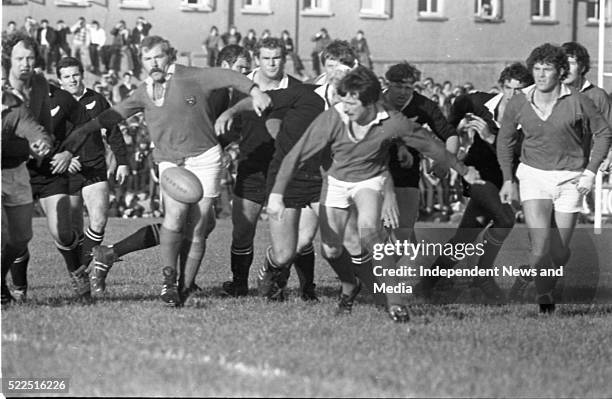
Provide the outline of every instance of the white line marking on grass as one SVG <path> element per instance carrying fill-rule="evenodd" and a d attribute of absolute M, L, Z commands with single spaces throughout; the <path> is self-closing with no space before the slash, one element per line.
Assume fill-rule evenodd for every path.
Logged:
<path fill-rule="evenodd" d="M 221 355 L 215 357 L 208 355 L 194 355 L 190 353 L 186 353 L 183 349 L 168 349 L 152 352 L 144 350 L 139 352 L 143 357 L 151 359 L 157 359 L 181 361 L 189 361 L 201 364 L 211 365 L 220 367 L 226 370 L 253 377 L 264 377 L 269 378 L 280 377 L 284 377 L 289 375 L 286 371 L 278 368 L 271 367 L 266 364 L 259 366 L 255 366 L 240 362 L 228 361 L 225 356 Z"/>

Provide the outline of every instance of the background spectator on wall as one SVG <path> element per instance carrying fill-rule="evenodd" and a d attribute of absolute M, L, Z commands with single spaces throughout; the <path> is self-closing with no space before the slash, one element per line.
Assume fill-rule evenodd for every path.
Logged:
<path fill-rule="evenodd" d="M 47 19 L 43 19 L 38 30 L 36 38 L 39 44 L 40 48 L 40 55 L 44 63 L 41 67 L 49 74 L 53 73 L 52 69 L 54 58 L 54 52 L 55 44 L 57 36 L 55 30 L 51 27 L 50 27 Z"/>
<path fill-rule="evenodd" d="M 90 57 L 91 65 L 90 71 L 95 74 L 100 75 L 100 49 L 105 45 L 106 41 L 106 34 L 105 29 L 101 28 L 98 21 L 94 20 L 89 27 L 90 42 L 89 47 L 89 53 Z"/>
<path fill-rule="evenodd" d="M 126 71 L 133 71 L 133 64 L 131 54 L 129 47 L 130 43 L 130 33 L 126 26 L 125 21 L 121 20 L 117 24 L 110 32 L 113 37 L 111 49 L 110 70 L 118 73 L 123 70 Z"/>
<path fill-rule="evenodd" d="M 293 65 L 294 74 L 303 79 L 303 75 L 304 67 L 302 62 L 299 56 L 295 51 L 293 40 L 290 36 L 289 31 L 283 29 L 281 36 L 287 57 L 290 59 Z"/>
<path fill-rule="evenodd" d="M 10 21 L 7 23 L 7 27 L 6 30 L 3 31 L 3 35 L 7 35 L 13 33 L 17 31 L 17 25 L 15 21 Z"/>
<path fill-rule="evenodd" d="M 242 47 L 244 47 L 249 53 L 252 61 L 254 59 L 253 54 L 258 41 L 255 30 L 253 29 L 249 29 L 246 36 L 243 38 L 242 43 Z"/>
<path fill-rule="evenodd" d="M 54 51 L 54 59 L 56 63 L 63 56 L 70 57 L 72 53 L 67 39 L 68 34 L 70 34 L 70 28 L 67 27 L 63 20 L 58 20 L 56 30 L 56 41 Z"/>
<path fill-rule="evenodd" d="M 207 65 L 210 67 L 214 67 L 221 47 L 221 40 L 217 26 L 212 26 L 209 33 L 207 37 L 204 41 L 202 46 L 205 51 L 207 55 Z"/>
<path fill-rule="evenodd" d="M 36 20 L 30 16 L 27 16 L 24 20 L 24 24 L 21 29 L 25 34 L 35 39 L 36 38 L 38 26 Z"/>
<path fill-rule="evenodd" d="M 356 36 L 352 38 L 350 43 L 357 55 L 360 64 L 370 69 L 374 68 L 373 67 L 369 47 L 363 31 L 358 29 Z"/>
<path fill-rule="evenodd" d="M 86 25 L 85 17 L 79 17 L 77 21 L 70 29 L 71 33 L 73 34 L 72 47 L 72 51 L 73 57 L 80 61 L 85 68 L 90 65 L 89 58 L 89 52 L 88 47 L 90 39 L 89 35 L 89 31 Z"/>
<path fill-rule="evenodd" d="M 322 28 L 310 39 L 315 43 L 311 54 L 313 74 L 318 77 L 321 73 L 321 67 L 320 54 L 327 46 L 331 42 L 331 38 L 327 32 L 326 28 Z"/>
<path fill-rule="evenodd" d="M 223 44 L 223 46 L 232 45 L 230 44 L 240 45 L 242 37 L 242 35 L 240 34 L 235 26 L 231 26 L 228 32 L 224 33 L 221 37 Z"/>

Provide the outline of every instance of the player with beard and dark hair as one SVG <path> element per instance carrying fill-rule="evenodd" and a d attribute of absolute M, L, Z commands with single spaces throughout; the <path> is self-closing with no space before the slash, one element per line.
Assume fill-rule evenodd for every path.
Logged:
<path fill-rule="evenodd" d="M 195 278 L 205 252 L 207 237 L 214 227 L 214 213 L 212 205 L 219 193 L 222 168 L 222 150 L 214 133 L 211 118 L 209 100 L 211 92 L 216 89 L 230 86 L 254 96 L 253 104 L 256 111 L 267 107 L 269 99 L 253 82 L 236 72 L 215 68 L 206 69 L 187 67 L 175 63 L 175 52 L 168 41 L 158 36 L 149 36 L 141 43 L 143 67 L 149 76 L 129 98 L 102 113 L 90 123 L 73 133 L 75 140 L 80 142 L 88 134 L 102 127 L 112 127 L 119 121 L 143 110 L 155 146 L 154 155 L 162 176 L 165 170 L 180 164 L 195 174 L 202 184 L 204 195 L 198 204 L 189 205 L 164 195 L 165 216 L 160 231 L 162 270 L 164 278 L 161 295 L 162 301 L 171 306 L 180 306 L 195 288 Z"/>

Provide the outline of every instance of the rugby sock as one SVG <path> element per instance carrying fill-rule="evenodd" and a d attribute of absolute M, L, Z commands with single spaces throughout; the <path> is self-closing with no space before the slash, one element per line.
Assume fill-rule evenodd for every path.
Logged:
<path fill-rule="evenodd" d="M 120 257 L 127 254 L 156 246 L 160 244 L 160 231 L 162 228 L 161 224 L 151 224 L 141 228 L 131 235 L 118 242 L 112 246 L 114 252 L 117 257 Z"/>
<path fill-rule="evenodd" d="M 370 253 L 365 250 L 362 254 L 354 256 L 355 255 L 351 255 L 351 262 L 353 271 L 362 283 L 362 293 L 367 296 L 373 295 L 373 290 L 375 281 L 372 268 L 373 266 L 372 261 L 372 257 Z"/>
<path fill-rule="evenodd" d="M 12 246 L 8 245 L 5 249 L 9 257 L 13 259 L 13 260 L 9 265 L 11 273 L 12 279 L 14 285 L 20 287 L 27 287 L 28 284 L 27 279 L 27 269 L 29 262 L 30 255 L 27 246 L 22 250 L 17 253 L 10 253 L 13 251 L 19 251 Z M 7 264 L 11 260 L 7 259 Z M 5 267 L 3 263 L 3 268 Z"/>
<path fill-rule="evenodd" d="M 264 262 L 265 263 L 264 268 L 267 270 L 275 269 L 281 271 L 281 274 L 276 277 L 276 282 L 281 289 L 286 288 L 288 280 L 290 276 L 290 266 L 284 266 L 275 261 L 272 256 L 272 246 L 269 246 L 266 251 L 266 254 Z"/>
<path fill-rule="evenodd" d="M 543 269 L 548 269 L 552 268 L 552 261 L 549 255 L 547 255 L 537 263 L 533 263 L 538 265 L 535 267 L 538 271 L 538 273 L 534 279 L 536 290 L 536 296 L 539 297 L 539 296 L 551 294 L 556 284 L 557 279 L 556 277 L 540 276 L 540 271 Z"/>
<path fill-rule="evenodd" d="M 177 266 L 177 261 L 183 240 L 183 236 L 182 232 L 174 231 L 162 226 L 160 230 L 160 237 L 161 259 L 163 267 L 169 267 L 176 270 Z"/>
<path fill-rule="evenodd" d="M 62 244 L 56 241 L 55 244 L 57 248 L 63 257 L 65 261 L 68 271 L 72 273 L 78 269 L 81 265 L 80 261 L 81 259 L 81 251 L 79 247 L 79 236 L 73 231 L 73 238 L 71 243 L 67 245 Z"/>
<path fill-rule="evenodd" d="M 232 245 L 231 250 L 231 269 L 233 276 L 233 281 L 238 284 L 247 285 L 248 282 L 249 270 L 253 260 L 253 248 L 252 244 L 245 248 L 238 248 Z"/>
<path fill-rule="evenodd" d="M 310 243 L 300 251 L 297 255 L 294 260 L 294 264 L 298 277 L 301 291 L 303 291 L 305 287 L 306 289 L 314 284 L 314 277 L 315 255 L 314 249 L 312 243 Z"/>
<path fill-rule="evenodd" d="M 201 241 L 191 241 L 183 270 L 179 279 L 179 286 L 182 290 L 186 290 L 190 288 L 194 285 L 196 277 L 206 250 L 206 240 Z"/>
<path fill-rule="evenodd" d="M 353 289 L 357 282 L 351 266 L 351 258 L 345 247 L 342 247 L 342 251 L 339 257 L 335 258 L 327 257 L 323 252 L 323 256 L 327 261 L 335 272 L 339 278 L 342 284 L 342 292 L 346 294 L 350 293 Z"/>
<path fill-rule="evenodd" d="M 1 257 L 2 285 L 6 284 L 6 277 L 10 269 L 14 285 L 24 285 L 20 275 L 22 273 L 15 273 L 21 271 L 22 267 L 20 267 L 18 271 L 17 269 L 13 270 L 13 266 L 17 259 L 29 257 L 29 254 L 26 247 L 25 251 L 18 249 L 11 245 L 6 245 L 2 252 Z M 16 282 L 15 280 L 16 276 L 19 280 Z M 25 278 L 25 273 L 23 275 Z M 24 264 L 27 265 L 27 262 Z"/>
<path fill-rule="evenodd" d="M 93 247 L 97 246 L 101 244 L 104 238 L 104 231 L 100 232 L 96 232 L 90 227 L 88 227 L 84 234 L 81 247 L 82 255 L 81 264 L 87 266 L 88 266 L 91 261 L 93 257 L 92 251 Z"/>

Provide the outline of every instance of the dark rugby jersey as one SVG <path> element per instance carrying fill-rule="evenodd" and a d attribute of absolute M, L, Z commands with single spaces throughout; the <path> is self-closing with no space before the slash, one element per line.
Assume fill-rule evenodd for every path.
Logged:
<path fill-rule="evenodd" d="M 244 165 L 248 165 L 248 167 L 259 171 L 266 171 L 271 160 L 275 149 L 274 140 L 270 135 L 267 130 L 264 119 L 257 116 L 254 111 L 248 111 L 240 113 L 241 132 L 242 139 L 239 144 L 240 152 L 240 162 Z M 288 80 L 287 87 L 292 87 L 301 84 L 300 81 L 286 74 Z M 235 99 L 238 101 L 246 96 L 242 95 Z M 275 90 L 269 90 L 265 92 L 268 94 Z"/>
<path fill-rule="evenodd" d="M 98 165 L 105 160 L 105 152 L 106 152 L 101 133 L 100 131 L 90 135 L 76 155 L 80 156 L 81 163 L 86 166 L 91 165 L 93 166 Z M 83 96 L 77 101 L 85 107 L 87 113 L 90 118 L 95 118 L 106 109 L 110 108 L 110 105 L 103 95 L 89 89 L 85 89 Z M 128 165 L 128 152 L 122 135 L 118 127 L 114 127 L 107 132 L 107 139 L 112 151 L 116 157 L 118 165 Z"/>
<path fill-rule="evenodd" d="M 279 165 L 284 158 L 298 141 L 315 118 L 325 110 L 325 100 L 313 91 L 319 86 L 306 84 L 301 84 L 290 88 L 268 92 L 272 100 L 272 110 L 266 118 L 271 119 L 281 119 L 282 121 L 279 132 L 275 141 L 275 150 L 272 163 Z M 306 177 L 311 178 L 315 176 L 320 178 L 321 161 L 319 157 L 312 157 L 306 161 L 302 167 L 295 174 L 294 178 Z"/>
<path fill-rule="evenodd" d="M 415 91 L 412 98 L 409 103 L 399 111 L 408 118 L 412 118 L 417 117 L 416 122 L 422 125 L 427 124 L 436 136 L 445 141 L 451 136 L 456 135 L 456 131 L 449 124 L 436 103 Z M 396 187 L 418 187 L 420 177 L 419 164 L 420 156 L 418 150 L 408 147 L 414 159 L 413 165 L 409 168 L 405 168 L 401 167 L 397 154 L 397 146 L 393 145 L 390 151 L 390 155 L 389 169 Z"/>
<path fill-rule="evenodd" d="M 37 122 L 29 109 L 19 100 L 17 96 L 3 90 L 2 97 L 2 168 L 14 168 L 28 160 L 30 153 L 30 144 L 39 140 L 45 140 L 50 146 L 52 143 L 52 138 L 45 132 L 43 127 Z"/>
<path fill-rule="evenodd" d="M 467 113 L 471 113 L 484 119 L 489 127 L 490 132 L 496 136 L 499 130 L 499 124 L 495 121 L 498 105 L 501 100 L 502 94 L 495 94 L 479 92 L 469 94 L 460 96 L 456 98 L 451 108 L 449 119 L 450 124 L 457 127 Z M 467 166 L 474 166 L 479 172 L 483 180 L 489 181 L 501 189 L 503 182 L 502 172 L 497 159 L 495 144 L 490 144 L 481 139 L 479 135 L 475 134 L 473 139 L 473 143 L 470 147 L 464 162 Z M 518 151 L 516 154 L 516 160 L 518 160 Z"/>
<path fill-rule="evenodd" d="M 65 91 L 53 85 L 48 85 L 48 110 L 43 110 L 37 115 L 35 112 L 35 116 L 39 121 L 47 118 L 46 112 L 50 117 L 50 132 L 54 138 L 55 142 L 55 146 L 50 157 L 48 157 L 39 165 L 35 159 L 28 162 L 28 168 L 32 171 L 44 175 L 51 176 L 50 160 L 54 154 L 67 150 L 75 154 L 75 151 L 71 147 L 65 148 L 64 141 L 73 127 L 78 126 L 90 120 L 84 107 L 74 99 L 72 95 Z"/>

